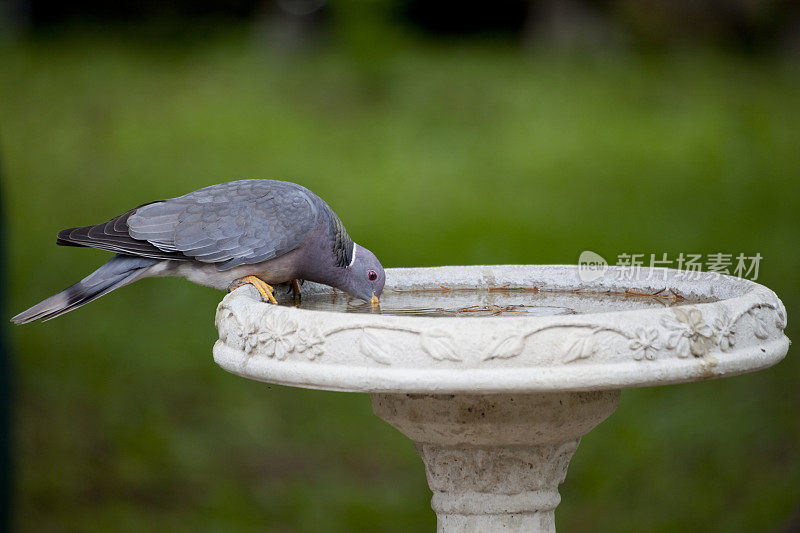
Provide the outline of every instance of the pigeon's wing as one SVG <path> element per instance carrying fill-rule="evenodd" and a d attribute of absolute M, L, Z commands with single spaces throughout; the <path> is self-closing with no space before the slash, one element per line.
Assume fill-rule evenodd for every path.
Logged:
<path fill-rule="evenodd" d="M 146 241 L 134 239 L 129 233 L 127 219 L 140 208 L 135 208 L 102 224 L 64 229 L 58 233 L 57 244 L 63 246 L 92 247 L 122 254 L 158 259 L 189 260 L 190 258 L 178 252 L 166 252 Z"/>
<path fill-rule="evenodd" d="M 181 197 L 142 206 L 127 218 L 128 232 L 133 239 L 146 242 L 165 254 L 177 254 L 203 262 L 216 264 L 218 270 L 226 270 L 242 264 L 254 264 L 280 256 L 300 246 L 316 224 L 317 208 L 308 190 L 293 183 L 269 180 L 244 180 L 207 187 Z"/>
<path fill-rule="evenodd" d="M 57 244 L 68 246 L 85 246 L 103 249 L 117 253 L 158 259 L 181 260 L 195 260 L 215 264 L 220 271 L 244 264 L 253 264 L 280 256 L 300 246 L 316 223 L 317 207 L 309 190 L 293 183 L 270 180 L 243 180 L 211 186 L 180 197 L 142 205 L 103 224 L 66 229 L 59 232 Z"/>

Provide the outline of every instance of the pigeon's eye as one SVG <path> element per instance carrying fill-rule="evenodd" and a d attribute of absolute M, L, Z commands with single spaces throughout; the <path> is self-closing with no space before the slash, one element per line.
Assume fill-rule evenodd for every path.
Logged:
<path fill-rule="evenodd" d="M 368 279 L 371 281 L 375 281 L 378 277 L 378 275 L 376 271 L 372 270 L 368 270 L 367 275 Z"/>

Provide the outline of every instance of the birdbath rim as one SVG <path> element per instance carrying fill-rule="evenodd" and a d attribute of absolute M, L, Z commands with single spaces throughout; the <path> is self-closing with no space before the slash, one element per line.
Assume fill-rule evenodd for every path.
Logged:
<path fill-rule="evenodd" d="M 790 340 L 782 333 L 786 325 L 786 309 L 774 292 L 760 284 L 739 278 L 711 273 L 629 267 L 608 267 L 590 273 L 574 265 L 484 265 L 470 266 L 387 269 L 386 292 L 429 290 L 439 288 L 485 290 L 500 286 L 530 288 L 549 291 L 653 293 L 667 288 L 679 295 L 716 300 L 668 307 L 547 316 L 467 317 L 436 317 L 332 312 L 264 304 L 254 289 L 245 286 L 227 295 L 217 308 L 216 322 L 220 337 L 214 347 L 214 360 L 227 371 L 251 379 L 299 387 L 358 392 L 407 393 L 520 393 L 604 390 L 704 380 L 758 370 L 773 365 L 785 356 Z M 305 295 L 333 293 L 330 287 L 309 283 L 302 288 Z"/>

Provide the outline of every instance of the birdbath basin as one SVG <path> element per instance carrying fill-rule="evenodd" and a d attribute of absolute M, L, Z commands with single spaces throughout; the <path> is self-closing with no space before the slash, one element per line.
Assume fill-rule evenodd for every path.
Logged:
<path fill-rule="evenodd" d="M 245 286 L 227 295 L 217 309 L 216 323 L 220 336 L 214 347 L 214 360 L 227 371 L 250 379 L 309 388 L 370 393 L 374 412 L 413 440 L 426 469 L 439 531 L 555 531 L 554 511 L 560 501 L 558 490 L 581 437 L 614 412 L 622 388 L 699 381 L 763 369 L 783 359 L 788 349 L 785 307 L 771 290 L 751 281 L 709 273 L 615 267 L 585 275 L 575 266 L 468 266 L 389 269 L 379 313 L 328 287 L 306 283 L 301 306 L 264 304 L 253 287 Z"/>

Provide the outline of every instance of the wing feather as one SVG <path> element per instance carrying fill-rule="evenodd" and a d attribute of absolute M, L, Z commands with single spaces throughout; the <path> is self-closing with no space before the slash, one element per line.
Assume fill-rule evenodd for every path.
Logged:
<path fill-rule="evenodd" d="M 177 198 L 145 204 L 103 224 L 63 230 L 59 233 L 58 244 L 95 247 L 119 253 L 155 258 L 185 260 L 194 259 L 202 262 L 215 264 L 219 270 L 226 270 L 238 265 L 262 262 L 282 255 L 300 246 L 314 227 L 317 215 L 316 197 L 304 187 L 288 182 L 269 180 L 243 180 L 211 186 Z"/>

